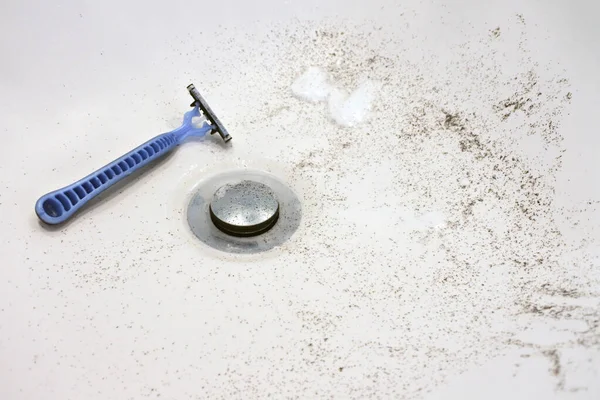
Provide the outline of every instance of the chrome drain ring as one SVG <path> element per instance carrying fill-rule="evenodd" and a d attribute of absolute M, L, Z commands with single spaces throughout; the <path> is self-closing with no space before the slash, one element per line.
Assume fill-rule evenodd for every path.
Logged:
<path fill-rule="evenodd" d="M 218 250 L 230 253 L 243 254 L 249 254 L 267 251 L 282 244 L 290 238 L 300 225 L 301 217 L 301 206 L 299 198 L 290 188 L 273 175 L 261 171 L 249 170 L 236 170 L 223 173 L 209 178 L 203 181 L 196 187 L 187 207 L 186 219 L 193 234 L 202 242 Z M 267 212 L 259 218 L 253 216 L 251 222 L 238 220 L 227 220 L 232 216 L 222 213 L 218 219 L 215 213 L 215 206 L 230 205 L 229 203 L 217 203 L 227 195 L 227 190 L 232 189 L 234 197 L 243 197 L 244 185 L 251 185 L 260 195 L 265 202 L 260 204 L 260 211 Z M 268 197 L 268 191 L 272 194 L 277 207 Z M 223 207 L 220 211 L 227 210 Z"/>

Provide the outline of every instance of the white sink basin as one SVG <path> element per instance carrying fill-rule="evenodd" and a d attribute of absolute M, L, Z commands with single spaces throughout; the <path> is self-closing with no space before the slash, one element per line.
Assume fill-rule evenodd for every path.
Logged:
<path fill-rule="evenodd" d="M 0 399 L 200 399 L 235 398 L 570 399 L 600 399 L 600 196 L 597 121 L 600 87 L 596 5 L 562 6 L 535 1 L 448 2 L 420 1 L 330 1 L 105 2 L 64 1 L 58 5 L 29 0 L 4 4 L 0 16 L 0 118 L 4 132 L 0 202 L 3 265 L 0 274 Z M 302 201 L 302 223 L 290 240 L 272 250 L 256 254 L 233 254 L 213 249 L 196 239 L 187 224 L 185 211 L 196 186 L 213 175 L 238 169 L 265 170 L 287 184 Z M 38 221 L 33 208 L 38 197 L 81 178 L 157 134 L 176 128 L 191 101 L 185 87 L 193 82 L 234 137 L 229 147 L 216 136 L 185 144 L 149 170 L 107 194 L 63 226 L 48 228 Z"/>

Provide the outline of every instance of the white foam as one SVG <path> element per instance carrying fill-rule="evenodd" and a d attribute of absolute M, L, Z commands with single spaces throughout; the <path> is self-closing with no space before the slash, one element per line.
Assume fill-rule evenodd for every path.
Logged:
<path fill-rule="evenodd" d="M 332 119 L 338 124 L 345 127 L 352 127 L 363 122 L 367 119 L 373 103 L 380 88 L 380 84 L 370 80 L 363 81 L 355 90 L 350 93 L 338 87 L 330 81 L 328 74 L 320 68 L 315 66 L 309 68 L 293 82 L 291 89 L 293 93 L 297 98 L 314 103 L 318 103 L 328 99 L 328 108 Z"/>
<path fill-rule="evenodd" d="M 348 96 L 344 91 L 337 89 L 332 90 L 329 100 L 329 109 L 331 116 L 337 124 L 347 127 L 352 127 L 366 120 L 371 109 L 373 102 L 380 87 L 380 85 L 375 82 L 367 80 L 361 84 Z"/>
<path fill-rule="evenodd" d="M 300 99 L 315 103 L 325 101 L 328 97 L 332 89 L 331 85 L 328 82 L 328 76 L 326 72 L 317 67 L 310 67 L 299 77 L 294 82 L 291 87 L 293 94 Z"/>

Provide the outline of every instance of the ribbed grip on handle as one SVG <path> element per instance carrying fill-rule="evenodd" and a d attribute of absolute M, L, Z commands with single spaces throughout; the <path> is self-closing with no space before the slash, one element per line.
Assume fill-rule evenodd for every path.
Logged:
<path fill-rule="evenodd" d="M 63 188 L 49 193 L 41 197 L 36 203 L 35 209 L 38 216 L 41 220 L 49 224 L 58 224 L 67 220 L 89 201 L 119 181 L 153 161 L 167 153 L 177 145 L 177 139 L 173 133 L 164 133 L 152 139 L 75 183 Z"/>

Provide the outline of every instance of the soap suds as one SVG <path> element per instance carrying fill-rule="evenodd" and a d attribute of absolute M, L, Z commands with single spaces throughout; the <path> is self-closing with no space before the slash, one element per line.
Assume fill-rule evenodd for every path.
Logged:
<path fill-rule="evenodd" d="M 352 127 L 366 120 L 370 111 L 378 90 L 379 90 L 379 85 L 371 81 L 365 81 L 355 90 L 348 96 L 344 91 L 337 89 L 333 90 L 329 98 L 329 111 L 335 122 L 342 126 L 348 127 Z"/>
<path fill-rule="evenodd" d="M 294 96 L 302 100 L 314 103 L 318 103 L 328 100 L 328 108 L 331 118 L 339 125 L 346 127 L 352 127 L 364 122 L 367 118 L 380 86 L 380 84 L 370 80 L 366 80 L 361 83 L 350 93 L 343 89 L 338 87 L 335 83 L 331 83 L 327 73 L 318 67 L 310 67 L 292 83 L 291 89 Z"/>
<path fill-rule="evenodd" d="M 332 89 L 328 82 L 328 76 L 324 71 L 317 67 L 310 67 L 299 77 L 294 82 L 291 87 L 293 94 L 298 98 L 313 103 L 318 103 L 327 99 Z"/>

